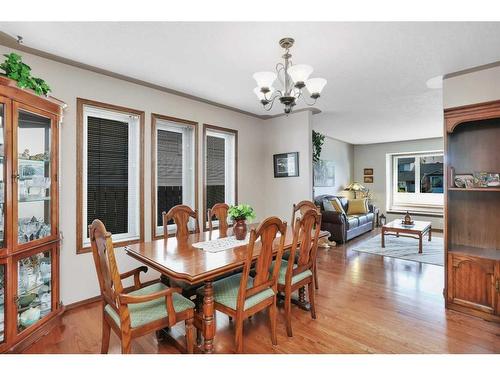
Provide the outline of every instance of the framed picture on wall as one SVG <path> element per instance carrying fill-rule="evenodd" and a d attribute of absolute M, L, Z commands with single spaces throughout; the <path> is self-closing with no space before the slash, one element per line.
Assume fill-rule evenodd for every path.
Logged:
<path fill-rule="evenodd" d="M 373 183 L 373 176 L 364 176 L 364 183 Z"/>
<path fill-rule="evenodd" d="M 313 173 L 313 187 L 335 187 L 335 165 L 333 161 L 325 160 L 320 160 L 314 164 Z"/>
<path fill-rule="evenodd" d="M 289 177 L 299 177 L 299 152 L 290 152 L 292 153 L 273 154 L 274 170 L 274 178 Z"/>
<path fill-rule="evenodd" d="M 373 168 L 364 168 L 364 175 L 373 176 Z"/>

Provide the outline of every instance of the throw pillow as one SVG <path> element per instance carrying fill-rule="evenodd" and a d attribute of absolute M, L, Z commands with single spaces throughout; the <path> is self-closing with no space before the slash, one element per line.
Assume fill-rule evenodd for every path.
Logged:
<path fill-rule="evenodd" d="M 365 198 L 361 198 L 363 199 L 349 199 L 348 208 L 348 210 L 347 215 L 365 214 L 369 212 L 368 207 L 367 199 Z"/>
<path fill-rule="evenodd" d="M 336 211 L 330 200 L 324 199 L 323 202 L 323 206 L 325 211 Z"/>
<path fill-rule="evenodd" d="M 344 213 L 345 215 L 345 212 L 339 199 L 337 198 L 333 198 L 331 201 L 331 203 L 335 209 L 336 212 Z"/>

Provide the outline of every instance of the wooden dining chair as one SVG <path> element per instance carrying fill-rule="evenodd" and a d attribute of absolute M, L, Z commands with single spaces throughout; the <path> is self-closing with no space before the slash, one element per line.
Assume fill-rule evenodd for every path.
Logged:
<path fill-rule="evenodd" d="M 306 200 L 304 200 L 296 204 L 293 204 L 292 217 L 292 231 L 294 228 L 297 212 L 302 216 L 309 210 L 313 209 L 320 213 L 320 207 L 316 206 L 314 202 Z M 317 265 L 315 261 L 313 270 L 315 285 L 316 290 L 319 288 L 317 270 Z M 289 254 L 288 252 L 285 257 L 288 261 Z"/>
<path fill-rule="evenodd" d="M 207 214 L 209 230 L 209 234 L 210 238 L 212 237 L 213 225 L 213 218 L 215 217 L 218 221 L 219 237 L 227 237 L 227 233 L 229 228 L 229 225 L 227 220 L 228 216 L 229 205 L 225 203 L 217 203 L 210 209 L 208 209 Z"/>
<path fill-rule="evenodd" d="M 191 232 L 196 233 L 200 232 L 199 226 L 198 215 L 197 211 L 193 210 L 187 205 L 176 205 L 170 209 L 167 213 L 163 212 L 162 215 L 163 222 L 164 238 L 168 238 L 168 224 L 172 219 L 176 226 L 176 231 L 175 236 L 179 238 L 187 237 Z M 194 231 L 189 230 L 189 219 L 193 219 L 195 223 Z"/>
<path fill-rule="evenodd" d="M 301 218 L 297 218 L 294 226 L 292 246 L 290 252 L 290 260 L 281 262 L 280 271 L 278 279 L 278 291 L 284 293 L 285 297 L 285 304 L 286 326 L 288 336 L 292 337 L 291 314 L 291 298 L 294 291 L 299 290 L 299 301 L 305 304 L 305 286 L 308 286 L 308 294 L 310 306 L 311 317 L 316 320 L 314 280 L 313 276 L 316 259 L 321 223 L 321 214 L 314 210 L 308 210 Z M 296 262 L 290 261 L 297 258 Z"/>
<path fill-rule="evenodd" d="M 272 345 L 277 345 L 276 322 L 277 309 L 276 304 L 277 284 L 287 227 L 286 223 L 275 217 L 270 217 L 263 221 L 258 227 L 251 230 L 249 243 L 246 247 L 246 252 L 242 274 L 236 274 L 214 282 L 213 287 L 215 309 L 233 318 L 235 322 L 235 344 L 237 353 L 241 353 L 243 349 L 243 324 L 245 319 L 269 307 L 269 315 Z M 279 233 L 280 234 L 276 260 L 277 266 L 271 271 L 274 255 L 274 243 Z M 255 274 L 252 278 L 249 274 L 252 267 L 252 263 L 257 254 L 254 268 Z M 204 288 L 200 288 L 198 292 L 200 296 L 204 296 Z"/>
<path fill-rule="evenodd" d="M 91 246 L 103 303 L 102 318 L 103 322 L 101 354 L 107 354 L 109 346 L 111 328 L 121 340 L 122 353 L 127 354 L 131 352 L 131 339 L 166 328 L 170 328 L 180 321 L 185 321 L 187 353 L 193 353 L 194 345 L 194 303 L 180 295 L 181 290 L 176 288 L 170 288 L 159 282 L 145 286 L 140 281 L 140 272 L 147 272 L 147 267 L 143 266 L 122 274 L 118 270 L 111 235 L 100 220 L 95 219 L 89 227 Z M 129 288 L 124 288 L 121 280 L 134 276 L 134 285 Z"/>

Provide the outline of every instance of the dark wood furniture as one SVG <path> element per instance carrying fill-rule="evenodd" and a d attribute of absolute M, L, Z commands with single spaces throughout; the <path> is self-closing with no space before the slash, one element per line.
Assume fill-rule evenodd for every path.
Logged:
<path fill-rule="evenodd" d="M 269 307 L 269 317 L 271 332 L 271 342 L 277 346 L 276 321 L 277 309 L 276 305 L 277 285 L 287 226 L 285 222 L 276 217 L 270 217 L 265 220 L 256 228 L 251 229 L 249 243 L 246 247 L 246 255 L 242 273 L 230 276 L 215 282 L 213 286 L 214 292 L 214 308 L 234 319 L 235 323 L 235 345 L 237 353 L 243 353 L 243 324 L 244 320 Z M 254 253 L 256 242 L 259 242 L 259 251 L 256 257 Z M 273 262 L 274 255 L 277 258 L 272 272 L 269 271 Z M 275 251 L 275 240 L 279 243 Z M 199 294 L 205 294 L 202 287 Z M 252 269 L 252 277 L 249 276 Z M 277 239 L 278 234 L 282 235 Z"/>
<path fill-rule="evenodd" d="M 220 237 L 226 237 L 228 231 L 229 225 L 227 220 L 228 218 L 228 212 L 229 206 L 225 203 L 216 203 L 212 208 L 207 210 L 207 215 L 209 227 L 209 231 L 210 237 L 214 228 L 213 225 L 213 220 L 214 216 L 218 221 L 218 227 L 219 232 L 218 233 Z"/>
<path fill-rule="evenodd" d="M 382 248 L 385 248 L 385 237 L 390 236 L 414 238 L 419 240 L 419 253 L 422 253 L 422 247 L 423 237 L 428 234 L 428 241 L 431 241 L 432 237 L 431 233 L 432 229 L 431 226 L 431 222 L 423 221 L 414 221 L 414 224 L 410 226 L 402 224 L 401 219 L 397 219 L 393 221 L 382 226 L 381 233 L 381 244 Z"/>
<path fill-rule="evenodd" d="M 185 237 L 189 235 L 192 231 L 189 230 L 189 222 L 190 218 L 193 219 L 195 224 L 194 233 L 198 233 L 200 231 L 197 211 L 192 210 L 189 206 L 185 205 L 176 205 L 169 210 L 168 213 L 163 212 L 162 214 L 163 222 L 164 238 L 168 238 L 168 221 L 173 220 L 176 226 L 176 230 L 175 237 Z"/>
<path fill-rule="evenodd" d="M 292 230 L 293 230 L 295 222 L 297 212 L 299 212 L 302 217 L 307 211 L 312 209 L 313 210 L 317 211 L 319 214 L 321 209 L 315 203 L 311 201 L 304 200 L 296 204 L 293 204 L 292 213 L 292 220 L 291 222 L 292 226 Z M 316 261 L 314 264 L 314 269 L 313 274 L 314 272 L 315 288 L 318 289 L 319 287 L 318 278 L 316 270 L 317 270 Z"/>
<path fill-rule="evenodd" d="M 213 353 L 213 339 L 215 335 L 215 316 L 213 294 L 213 281 L 219 277 L 233 271 L 240 270 L 244 265 L 248 255 L 247 246 L 243 246 L 217 253 L 208 253 L 191 245 L 195 243 L 209 240 L 209 232 L 191 233 L 187 238 L 179 238 L 175 237 L 128 245 L 124 249 L 127 254 L 161 273 L 163 275 L 171 279 L 184 282 L 193 285 L 204 283 L 204 294 L 202 311 L 195 316 L 195 326 L 202 331 L 204 339 L 203 350 L 207 353 Z M 292 229 L 288 227 L 284 241 L 284 250 L 290 249 L 292 245 L 293 235 Z M 255 244 L 253 255 L 254 261 L 259 256 L 261 248 L 260 242 Z M 320 239 L 329 236 L 328 232 L 320 231 Z M 276 240 L 273 249 L 274 255 L 278 250 L 278 244 Z M 258 224 L 251 224 L 249 228 L 256 228 Z M 213 236 L 218 237 L 215 229 Z"/>
<path fill-rule="evenodd" d="M 143 266 L 127 272 L 120 274 L 117 265 L 111 235 L 100 220 L 95 219 L 89 227 L 90 240 L 103 303 L 102 310 L 102 325 L 103 323 L 101 354 L 108 353 L 111 328 L 117 334 L 121 341 L 122 354 L 127 354 L 131 353 L 131 340 L 166 327 L 171 327 L 180 321 L 185 321 L 186 331 L 186 345 L 188 353 L 193 353 L 194 343 L 194 329 L 193 325 L 194 313 L 194 303 L 180 295 L 181 289 L 165 287 L 161 282 L 145 287 L 140 281 L 140 272 L 147 272 L 147 267 Z M 134 285 L 130 288 L 124 289 L 121 279 L 134 278 Z"/>
<path fill-rule="evenodd" d="M 315 291 L 313 286 L 316 282 L 313 276 L 316 272 L 316 258 L 320 231 L 321 223 L 321 214 L 316 210 L 310 209 L 303 214 L 302 217 L 297 219 L 293 228 L 293 240 L 290 252 L 290 257 L 288 261 L 283 261 L 283 265 L 280 270 L 278 286 L 278 291 L 283 292 L 285 296 L 285 310 L 287 334 L 292 337 L 291 313 L 292 293 L 297 290 L 299 291 L 299 300 L 303 305 L 305 302 L 305 286 L 308 286 L 308 294 L 310 306 L 311 317 L 316 320 L 315 301 Z M 298 258 L 296 262 L 290 260 Z"/>
<path fill-rule="evenodd" d="M 33 91 L 20 89 L 13 80 L 0 76 L 0 164 L 0 352 L 19 352 L 48 332 L 56 324 L 64 309 L 60 301 L 59 292 L 60 275 L 59 270 L 59 253 L 60 249 L 59 226 L 58 184 L 59 158 L 59 129 L 65 104 L 55 98 L 36 95 Z"/>
<path fill-rule="evenodd" d="M 483 188 L 477 187 L 467 189 L 454 187 L 453 175 L 483 171 L 500 173 L 500 101 L 495 101 L 448 109 L 444 110 L 445 122 L 446 177 L 445 208 L 445 259 L 446 267 L 445 290 L 446 304 L 448 308 L 484 318 L 488 320 L 500 321 L 500 193 L 500 187 Z"/>

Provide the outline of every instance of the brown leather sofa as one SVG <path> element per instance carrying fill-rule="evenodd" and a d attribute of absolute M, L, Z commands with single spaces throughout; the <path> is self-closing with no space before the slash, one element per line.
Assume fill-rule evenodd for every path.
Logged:
<path fill-rule="evenodd" d="M 348 211 L 348 199 L 340 196 L 324 195 L 320 195 L 315 198 L 315 204 L 321 208 L 322 220 L 321 229 L 330 232 L 329 240 L 343 243 L 364 233 L 371 231 L 374 227 L 374 218 L 375 218 L 373 205 L 369 204 L 369 212 L 365 214 L 353 215 L 349 216 L 343 213 L 331 211 L 325 211 L 323 204 L 323 200 L 329 200 L 336 198 L 339 200 L 346 214 Z"/>

